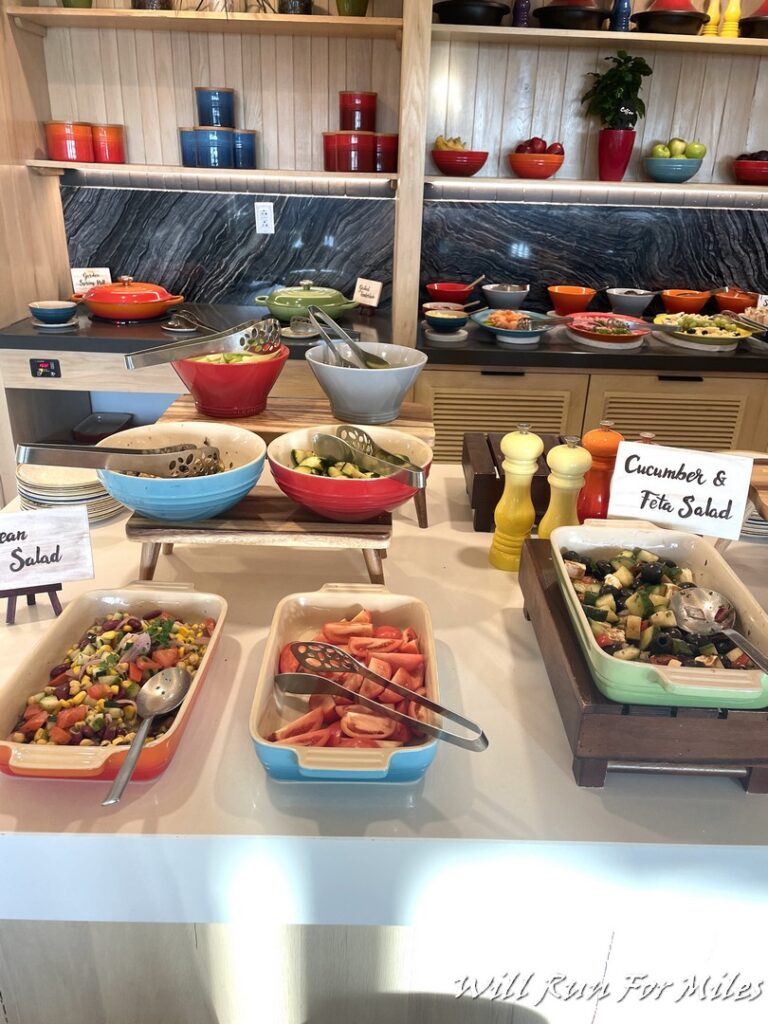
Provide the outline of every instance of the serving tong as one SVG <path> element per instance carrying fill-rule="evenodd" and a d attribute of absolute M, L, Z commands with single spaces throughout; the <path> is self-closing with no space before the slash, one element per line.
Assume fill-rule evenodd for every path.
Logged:
<path fill-rule="evenodd" d="M 95 447 L 82 445 L 32 444 L 21 444 L 16 447 L 16 459 L 18 464 L 47 465 L 80 468 L 104 469 L 129 474 L 146 474 L 157 477 L 175 479 L 208 476 L 220 471 L 221 461 L 219 448 L 209 445 L 183 444 L 152 449 L 136 449 L 116 447 Z"/>
<path fill-rule="evenodd" d="M 484 751 L 488 745 L 488 740 L 482 729 L 475 723 L 429 699 L 376 673 L 350 655 L 333 645 L 314 641 L 291 643 L 290 649 L 294 656 L 308 672 L 280 673 L 275 676 L 275 687 L 280 693 L 305 694 L 328 694 L 345 698 L 370 709 L 378 715 L 407 725 L 420 732 L 471 751 Z M 321 675 L 315 675 L 316 672 L 339 673 L 356 673 L 393 691 L 402 697 L 459 725 L 475 735 L 467 736 L 448 731 L 435 725 L 396 711 L 392 705 L 380 703 Z"/>
<path fill-rule="evenodd" d="M 347 439 L 339 435 L 342 428 L 337 428 L 337 434 L 315 433 L 312 438 L 313 451 L 321 458 L 339 462 L 349 462 L 363 470 L 375 472 L 390 479 L 395 479 L 417 489 L 424 489 L 426 482 L 426 476 L 424 470 L 407 461 L 394 461 L 401 458 L 374 446 L 381 455 L 375 455 L 354 445 Z"/>
<path fill-rule="evenodd" d="M 310 320 L 331 352 L 334 361 L 333 365 L 349 368 L 363 368 L 368 369 L 391 368 L 391 364 L 386 359 L 362 349 L 338 323 L 329 316 L 326 312 L 316 305 L 309 305 L 306 310 Z M 335 342 L 341 341 L 347 344 L 358 363 L 352 362 L 340 353 Z"/>
<path fill-rule="evenodd" d="M 127 369 L 137 369 L 205 355 L 233 352 L 242 353 L 267 354 L 280 348 L 280 322 L 273 318 L 258 321 L 249 321 L 203 338 L 186 339 L 159 346 L 125 354 L 124 358 Z"/>

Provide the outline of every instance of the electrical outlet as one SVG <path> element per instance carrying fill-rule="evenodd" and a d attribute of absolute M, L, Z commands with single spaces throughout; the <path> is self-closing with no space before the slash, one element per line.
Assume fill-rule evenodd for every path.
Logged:
<path fill-rule="evenodd" d="M 255 203 L 255 213 L 256 231 L 260 234 L 274 234 L 274 204 L 270 202 Z"/>

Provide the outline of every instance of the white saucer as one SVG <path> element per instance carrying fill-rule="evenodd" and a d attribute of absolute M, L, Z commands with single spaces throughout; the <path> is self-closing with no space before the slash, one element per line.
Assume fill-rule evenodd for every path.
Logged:
<path fill-rule="evenodd" d="M 319 331 L 296 333 L 289 327 L 282 327 L 280 331 L 281 336 L 290 340 L 298 340 L 298 341 L 306 339 L 309 340 L 321 336 Z"/>
<path fill-rule="evenodd" d="M 78 321 L 77 317 L 74 317 L 69 320 L 59 324 L 50 324 L 39 321 L 34 318 L 32 319 L 32 323 L 35 328 L 51 330 L 58 330 L 78 326 Z"/>
<path fill-rule="evenodd" d="M 600 341 L 584 338 L 574 333 L 566 328 L 566 333 L 569 339 L 575 343 L 589 348 L 607 350 L 619 352 L 634 350 L 641 348 L 645 340 L 645 336 L 638 338 L 633 338 L 627 342 L 612 342 Z"/>
<path fill-rule="evenodd" d="M 444 345 L 448 346 L 453 345 L 460 344 L 466 341 L 468 337 L 468 331 L 462 328 L 456 331 L 447 332 L 432 330 L 428 326 L 422 325 L 425 338 L 432 344 L 436 346 Z"/>
<path fill-rule="evenodd" d="M 530 348 L 539 345 L 547 332 L 542 332 L 542 334 L 531 337 L 515 338 L 499 334 L 493 334 L 496 339 L 496 343 L 499 347 L 514 349 L 522 347 Z"/>

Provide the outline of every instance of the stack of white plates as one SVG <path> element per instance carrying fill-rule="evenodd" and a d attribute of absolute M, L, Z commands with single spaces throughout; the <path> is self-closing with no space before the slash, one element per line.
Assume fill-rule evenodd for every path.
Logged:
<path fill-rule="evenodd" d="M 747 541 L 768 541 L 768 521 L 764 520 L 757 512 L 753 503 L 748 501 L 746 509 L 747 517 L 742 528 L 741 539 Z"/>
<path fill-rule="evenodd" d="M 23 510 L 57 507 L 64 507 L 82 504 L 86 505 L 89 523 L 97 523 L 110 519 L 123 510 L 124 506 L 109 495 L 100 482 L 95 470 L 33 465 L 18 465 L 16 476 L 20 503 Z"/>

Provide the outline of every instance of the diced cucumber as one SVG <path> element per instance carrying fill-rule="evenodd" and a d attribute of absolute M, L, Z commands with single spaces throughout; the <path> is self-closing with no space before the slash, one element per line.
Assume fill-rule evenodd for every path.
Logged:
<path fill-rule="evenodd" d="M 596 596 L 600 594 L 602 587 L 600 583 L 592 583 L 586 585 L 587 591 L 595 594 Z"/>
<path fill-rule="evenodd" d="M 614 595 L 609 593 L 597 597 L 594 602 L 595 606 L 599 608 L 604 608 L 613 612 L 616 612 L 616 605 Z"/>
<path fill-rule="evenodd" d="M 291 458 L 295 466 L 299 465 L 313 453 L 309 451 L 298 449 L 293 449 L 291 452 Z"/>
<path fill-rule="evenodd" d="M 673 639 L 672 644 L 672 653 L 676 655 L 689 656 L 693 656 L 695 652 L 692 646 L 683 640 Z"/>
<path fill-rule="evenodd" d="M 626 568 L 631 571 L 635 563 L 631 555 L 628 557 L 624 555 L 621 555 L 611 560 L 611 564 L 616 572 L 621 568 Z"/>
<path fill-rule="evenodd" d="M 328 476 L 336 478 L 343 476 L 343 472 L 335 466 L 331 466 L 328 470 Z"/>
<path fill-rule="evenodd" d="M 632 585 L 634 581 L 634 576 L 631 570 L 624 565 L 622 565 L 616 569 L 615 573 L 616 577 L 620 580 L 622 587 L 628 587 Z"/>
<path fill-rule="evenodd" d="M 609 628 L 606 623 L 593 620 L 590 620 L 590 626 L 594 636 L 598 637 L 601 636 L 607 632 Z"/>
<path fill-rule="evenodd" d="M 619 618 L 617 614 L 611 610 L 607 610 L 607 622 L 611 623 L 615 623 L 619 622 Z"/>
<path fill-rule="evenodd" d="M 625 606 L 632 615 L 638 615 L 641 619 L 646 617 L 652 609 L 652 605 L 649 598 L 644 592 L 639 590 L 626 599 Z"/>
<path fill-rule="evenodd" d="M 678 582 L 683 583 L 690 583 L 694 582 L 692 570 L 688 568 L 682 568 L 678 578 Z"/>
<path fill-rule="evenodd" d="M 627 639 L 632 640 L 639 641 L 642 633 L 642 620 L 640 616 L 631 614 L 627 617 L 625 626 Z"/>
<path fill-rule="evenodd" d="M 584 604 L 583 609 L 588 618 L 595 621 L 604 622 L 608 619 L 608 611 L 604 609 L 590 606 Z"/>
<path fill-rule="evenodd" d="M 650 646 L 655 637 L 659 634 L 660 630 L 657 625 L 649 625 L 642 633 L 640 638 L 639 649 L 643 651 L 647 650 Z"/>
<path fill-rule="evenodd" d="M 627 646 L 614 652 L 613 657 L 614 657 L 620 660 L 633 661 L 639 659 L 641 653 L 639 648 L 635 646 Z"/>
<path fill-rule="evenodd" d="M 297 466 L 293 468 L 298 472 L 310 475 L 319 475 L 315 471 L 310 468 L 306 466 Z"/>
<path fill-rule="evenodd" d="M 361 478 L 362 474 L 358 467 L 351 463 L 347 462 L 340 468 L 343 475 L 349 478 Z"/>
<path fill-rule="evenodd" d="M 39 706 L 48 713 L 50 714 L 58 710 L 60 706 L 60 700 L 53 695 L 46 695 L 40 699 Z"/>
<path fill-rule="evenodd" d="M 650 616 L 650 624 L 665 628 L 674 628 L 677 624 L 676 618 L 673 612 L 669 609 L 661 609 Z"/>
<path fill-rule="evenodd" d="M 637 554 L 637 560 L 644 562 L 655 562 L 659 560 L 658 556 L 644 549 L 640 549 Z"/>
<path fill-rule="evenodd" d="M 678 567 L 671 567 L 667 565 L 664 569 L 664 574 L 671 582 L 675 582 L 682 578 L 683 571 Z"/>
<path fill-rule="evenodd" d="M 323 460 L 316 455 L 312 454 L 309 454 L 301 461 L 299 465 L 313 470 L 323 470 L 325 467 Z"/>
<path fill-rule="evenodd" d="M 699 654 L 704 656 L 708 656 L 717 655 L 717 650 L 713 643 L 707 643 L 699 646 Z"/>
<path fill-rule="evenodd" d="M 594 606 L 598 600 L 598 596 L 592 591 L 588 591 L 583 594 L 583 604 L 587 605 Z"/>

